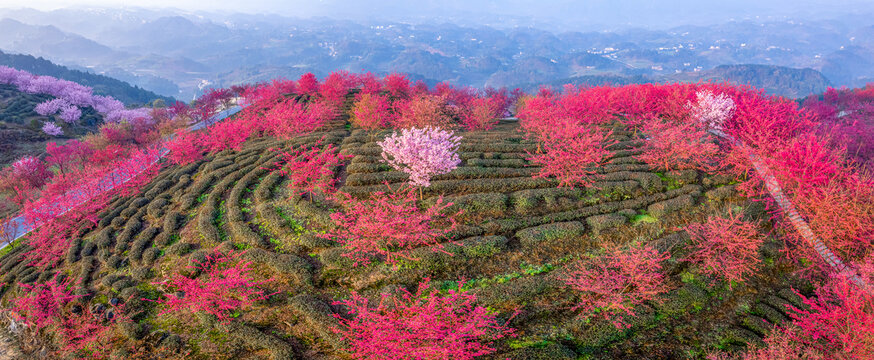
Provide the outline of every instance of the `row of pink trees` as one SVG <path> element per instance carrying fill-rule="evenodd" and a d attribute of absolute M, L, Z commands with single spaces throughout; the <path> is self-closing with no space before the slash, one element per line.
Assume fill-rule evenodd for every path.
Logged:
<path fill-rule="evenodd" d="M 138 119 L 150 119 L 150 108 L 126 109 L 123 103 L 111 97 L 94 95 L 92 88 L 69 81 L 55 78 L 50 76 L 38 76 L 25 71 L 4 66 L 0 66 L 0 84 L 7 84 L 16 86 L 21 91 L 33 94 L 47 94 L 53 96 L 54 98 L 36 106 L 35 111 L 41 115 L 47 116 L 60 113 L 59 117 L 65 122 L 72 123 L 78 120 L 82 113 L 79 107 L 92 107 L 104 116 L 104 121 L 108 123 L 117 123 L 123 120 L 132 121 Z M 57 125 L 47 123 L 43 130 L 48 134 L 57 136 L 63 134 Z"/>

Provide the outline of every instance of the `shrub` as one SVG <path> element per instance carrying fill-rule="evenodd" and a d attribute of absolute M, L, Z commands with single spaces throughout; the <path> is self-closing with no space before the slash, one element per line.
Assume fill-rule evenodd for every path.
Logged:
<path fill-rule="evenodd" d="M 378 144 L 382 149 L 381 157 L 396 170 L 409 174 L 411 185 L 426 187 L 430 185 L 430 179 L 435 175 L 448 173 L 457 167 L 461 162 L 458 156 L 457 151 L 461 138 L 454 136 L 451 131 L 445 131 L 438 128 L 425 127 L 420 129 L 419 128 L 403 129 L 400 134 L 394 133 Z"/>
<path fill-rule="evenodd" d="M 336 315 L 342 327 L 334 330 L 351 344 L 350 352 L 355 359 L 468 359 L 493 353 L 496 349 L 489 346 L 489 342 L 513 335 L 514 330 L 498 323 L 497 318 L 482 306 L 476 306 L 476 296 L 461 290 L 465 283 L 459 282 L 458 289 L 450 290 L 445 296 L 431 286 L 428 278 L 419 283 L 415 294 L 405 290 L 398 296 L 383 294 L 378 305 L 373 307 L 365 297 L 353 292 L 350 299 L 334 303 L 346 307 L 351 320 Z"/>
<path fill-rule="evenodd" d="M 603 254 L 593 257 L 582 259 L 570 265 L 564 281 L 566 285 L 572 289 L 580 292 L 581 300 L 573 309 L 582 310 L 582 314 L 590 316 L 597 312 L 610 321 L 618 328 L 627 328 L 631 326 L 625 322 L 624 316 L 635 316 L 634 307 L 648 301 L 661 301 L 657 296 L 669 290 L 661 272 L 661 262 L 669 258 L 669 254 L 660 252 L 649 246 L 635 247 L 623 250 L 613 247 L 606 248 Z"/>
<path fill-rule="evenodd" d="M 392 193 L 375 192 L 370 200 L 357 201 L 346 198 L 339 198 L 347 211 L 330 214 L 336 228 L 323 235 L 323 237 L 335 240 L 344 245 L 348 251 L 342 255 L 354 260 L 354 266 L 369 265 L 372 257 L 384 258 L 387 263 L 394 264 L 400 259 L 415 260 L 409 253 L 414 248 L 433 245 L 433 251 L 441 251 L 443 246 L 437 241 L 456 227 L 455 214 L 442 214 L 443 210 L 453 203 L 443 203 L 442 197 L 438 198 L 434 205 L 423 211 L 416 206 L 416 197 L 412 188 Z"/>
<path fill-rule="evenodd" d="M 687 260 L 700 265 L 702 274 L 720 276 L 730 283 L 743 281 L 746 277 L 755 271 L 759 260 L 758 251 L 764 240 L 764 236 L 758 232 L 756 223 L 746 221 L 742 219 L 742 212 L 729 211 L 727 217 L 710 216 L 706 223 L 689 225 L 685 228 L 692 238 L 692 251 Z"/>

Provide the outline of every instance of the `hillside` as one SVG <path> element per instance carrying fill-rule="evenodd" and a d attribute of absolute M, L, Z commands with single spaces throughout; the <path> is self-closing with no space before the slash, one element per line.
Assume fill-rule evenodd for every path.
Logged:
<path fill-rule="evenodd" d="M 439 203 L 438 196 L 453 204 L 448 211 L 462 210 L 457 228 L 436 244 L 416 248 L 396 266 L 377 259 L 368 266 L 354 266 L 340 243 L 318 236 L 336 227 L 331 216 L 339 211 L 338 203 L 317 193 L 308 199 L 294 194 L 288 175 L 271 168 L 280 155 L 274 150 L 333 145 L 352 158 L 331 170 L 328 176 L 338 180 L 339 192 L 361 199 L 403 184 L 408 176 L 380 163 L 378 140 L 387 134 L 353 129 L 345 114 L 315 132 L 285 140 L 267 136 L 250 139 L 237 150 L 225 150 L 184 166 L 169 165 L 137 193 L 117 199 L 99 213 L 96 225 L 84 220 L 56 270 L 44 271 L 17 260 L 32 248 L 19 245 L 0 259 L 4 283 L 46 282 L 57 271 L 73 281 L 75 295 L 88 295 L 73 302 L 72 308 L 108 319 L 123 315 L 108 347 L 114 357 L 221 359 L 332 359 L 349 357 L 345 340 L 332 330 L 338 323 L 335 317 L 348 318 L 347 308 L 336 303 L 357 293 L 377 302 L 381 294 L 399 294 L 428 277 L 442 294 L 466 280 L 465 291 L 516 330 L 516 337 L 498 341 L 496 353 L 483 359 L 551 359 L 680 358 L 717 349 L 736 350 L 759 343 L 771 331 L 765 322 L 784 323 L 791 315 L 786 305 L 801 305 L 794 287 L 809 295 L 810 284 L 792 274 L 796 267 L 781 260 L 780 241 L 770 236 L 760 248 L 763 261 L 755 276 L 742 283 L 714 285 L 684 260 L 690 236 L 677 227 L 733 211 L 770 229 L 769 215 L 761 204 L 742 197 L 730 176 L 693 170 L 661 172 L 635 158 L 645 136 L 614 121 L 600 125 L 600 130 L 612 130 L 611 163 L 596 170 L 604 178 L 588 187 L 562 188 L 555 179 L 531 178 L 541 168 L 527 159 L 539 146 L 521 136 L 517 121 L 501 121 L 489 131 L 459 131 L 461 166 L 447 174 L 436 176 L 417 204 L 428 207 Z M 664 263 L 666 293 L 659 300 L 638 305 L 627 329 L 598 316 L 587 318 L 576 315 L 576 295 L 563 284 L 574 260 L 597 256 L 611 245 L 641 242 L 674 255 Z M 228 322 L 202 312 L 165 314 L 158 303 L 169 276 L 179 273 L 197 276 L 196 266 L 209 261 L 216 251 L 222 254 L 242 253 L 240 260 L 250 262 L 256 281 L 267 281 L 272 295 L 254 303 L 250 310 L 233 312 Z M 193 291 L 172 293 L 177 299 L 195 295 Z M 15 296 L 4 286 L 0 296 Z M 342 108 L 351 108 L 351 95 Z"/>
<path fill-rule="evenodd" d="M 91 108 L 84 109 L 81 120 L 74 124 L 69 124 L 53 119 L 55 115 L 51 117 L 42 116 L 33 111 L 36 105 L 52 98 L 51 96 L 38 94 L 29 94 L 20 91 L 12 85 L 0 85 L 0 167 L 4 167 L 24 156 L 31 156 L 43 153 L 47 142 L 55 141 L 61 143 L 66 139 L 79 137 L 97 130 L 102 121 L 102 117 Z M 47 121 L 62 124 L 66 135 L 61 139 L 47 135 L 41 130 L 43 125 Z"/>
<path fill-rule="evenodd" d="M 101 75 L 71 69 L 53 63 L 45 59 L 28 55 L 10 54 L 0 51 L 0 65 L 27 71 L 36 75 L 45 75 L 75 82 L 87 86 L 92 87 L 97 95 L 111 96 L 128 105 L 142 105 L 149 104 L 155 100 L 160 99 L 166 104 L 171 104 L 176 101 L 171 97 L 162 96 L 113 78 Z"/>

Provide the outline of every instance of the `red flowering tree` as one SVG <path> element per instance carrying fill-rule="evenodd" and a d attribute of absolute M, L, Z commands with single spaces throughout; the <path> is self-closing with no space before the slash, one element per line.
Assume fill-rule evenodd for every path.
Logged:
<path fill-rule="evenodd" d="M 330 214 L 336 227 L 322 236 L 342 243 L 348 252 L 342 255 L 354 260 L 354 266 L 368 266 L 373 258 L 381 259 L 390 264 L 396 264 L 400 259 L 417 260 L 411 256 L 410 251 L 418 247 L 429 246 L 435 251 L 442 251 L 443 245 L 438 241 L 456 227 L 455 214 L 447 214 L 443 211 L 453 203 L 444 203 L 441 196 L 434 205 L 424 210 L 419 209 L 416 203 L 416 193 L 412 188 L 390 193 L 380 192 L 374 193 L 369 200 L 355 200 L 346 196 L 337 198 L 346 211 Z"/>
<path fill-rule="evenodd" d="M 209 127 L 209 135 L 202 138 L 203 144 L 209 152 L 213 153 L 222 151 L 227 149 L 240 150 L 242 145 L 249 137 L 252 133 L 253 129 L 248 122 L 230 120 L 220 122 Z"/>
<path fill-rule="evenodd" d="M 519 117 L 520 129 L 524 131 L 529 140 L 534 140 L 540 143 L 545 136 L 552 130 L 558 128 L 554 122 L 560 120 L 560 115 L 558 109 L 554 104 L 554 98 L 545 96 L 537 96 L 535 97 L 524 97 L 519 100 L 517 106 L 517 116 Z"/>
<path fill-rule="evenodd" d="M 334 193 L 336 180 L 332 168 L 338 166 L 343 159 L 353 157 L 349 155 L 340 155 L 338 149 L 334 148 L 332 143 L 323 148 L 316 146 L 305 148 L 300 148 L 291 152 L 281 152 L 280 157 L 275 166 L 278 171 L 290 179 L 289 185 L 294 196 L 308 193 L 313 194 L 317 189 L 326 194 Z"/>
<path fill-rule="evenodd" d="M 230 321 L 232 312 L 253 306 L 255 302 L 268 298 L 271 294 L 262 288 L 272 280 L 256 280 L 252 271 L 249 267 L 251 263 L 237 259 L 242 253 L 228 255 L 220 254 L 209 255 L 206 260 L 193 266 L 201 275 L 193 279 L 180 274 L 175 274 L 167 280 L 153 284 L 165 286 L 168 291 L 158 302 L 165 307 L 159 314 L 182 312 L 204 312 L 214 315 L 222 322 Z"/>
<path fill-rule="evenodd" d="M 445 99 L 441 97 L 429 95 L 420 95 L 405 101 L 396 101 L 395 103 L 399 112 L 399 116 L 395 121 L 393 125 L 399 128 L 407 128 L 416 127 L 421 128 L 429 126 L 434 127 L 440 127 L 446 129 L 452 128 L 455 123 L 446 105 Z"/>
<path fill-rule="evenodd" d="M 489 346 L 490 342 L 509 336 L 514 336 L 514 330 L 498 322 L 497 318 L 484 307 L 476 305 L 476 296 L 461 290 L 464 282 L 460 282 L 457 290 L 449 290 L 445 296 L 430 285 L 430 281 L 427 277 L 418 286 L 416 294 L 405 290 L 398 296 L 383 294 L 378 304 L 374 307 L 368 299 L 353 291 L 349 299 L 334 303 L 348 309 L 349 319 L 335 315 L 341 321 L 341 328 L 334 330 L 352 345 L 349 351 L 355 359 L 469 359 L 493 353 L 496 349 Z"/>
<path fill-rule="evenodd" d="M 350 89 L 354 87 L 358 79 L 347 71 L 336 71 L 331 73 L 325 78 L 324 83 L 320 85 L 319 92 L 323 101 L 335 107 L 340 106 L 343 102 Z"/>
<path fill-rule="evenodd" d="M 478 130 L 489 130 L 496 124 L 503 111 L 501 99 L 481 98 L 476 98 L 469 102 L 460 114 L 462 126 L 467 130 L 471 131 Z"/>
<path fill-rule="evenodd" d="M 759 233 L 756 223 L 746 221 L 742 218 L 743 214 L 729 211 L 726 217 L 710 216 L 705 224 L 691 224 L 685 228 L 692 239 L 692 250 L 687 260 L 700 265 L 702 273 L 711 276 L 717 276 L 723 278 L 730 283 L 734 282 L 740 282 L 756 270 L 757 266 L 760 262 L 758 252 L 760 247 L 764 240 L 763 234 Z"/>
<path fill-rule="evenodd" d="M 867 359 L 874 358 L 874 309 L 874 297 L 869 290 L 862 289 L 841 276 L 835 276 L 831 283 L 817 291 L 815 298 L 802 297 L 804 302 L 810 309 L 799 309 L 795 312 L 790 314 L 793 318 L 793 324 L 801 329 L 796 336 L 796 341 L 809 344 L 813 348 L 832 354 L 833 358 L 860 359 Z M 869 276 L 866 281 L 870 284 L 873 279 Z"/>
<path fill-rule="evenodd" d="M 67 173 L 75 168 L 77 169 L 82 167 L 94 151 L 89 144 L 75 140 L 69 140 L 66 144 L 58 146 L 55 142 L 51 142 L 46 145 L 46 152 L 48 155 L 46 161 L 48 165 L 56 167 L 61 174 Z"/>
<path fill-rule="evenodd" d="M 624 250 L 613 247 L 606 248 L 603 254 L 583 259 L 570 265 L 564 281 L 569 288 L 580 292 L 581 301 L 573 308 L 581 311 L 581 315 L 590 316 L 597 312 L 614 324 L 618 328 L 627 328 L 631 326 L 624 320 L 624 316 L 635 316 L 634 307 L 648 301 L 661 301 L 658 295 L 669 290 L 661 273 L 661 262 L 669 258 L 669 254 L 660 252 L 650 246 L 634 247 Z"/>
<path fill-rule="evenodd" d="M 297 83 L 297 89 L 300 94 L 314 96 L 318 94 L 319 89 L 320 85 L 318 79 L 314 74 L 310 73 L 304 73 L 299 79 Z"/>
<path fill-rule="evenodd" d="M 616 142 L 608 137 L 612 132 L 606 132 L 598 129 L 567 122 L 555 128 L 554 133 L 545 140 L 543 152 L 533 154 L 529 153 L 528 162 L 541 167 L 539 172 L 532 177 L 539 178 L 555 177 L 559 180 L 559 186 L 591 186 L 599 177 L 596 168 L 608 164 L 611 153 L 607 148 Z"/>
<path fill-rule="evenodd" d="M 60 279 L 57 275 L 50 280 L 43 283 L 27 284 L 19 284 L 23 292 L 23 296 L 15 298 L 12 310 L 23 321 L 27 324 L 35 327 L 39 330 L 51 325 L 61 324 L 65 316 L 64 311 L 67 304 L 78 296 L 73 295 L 73 290 L 69 280 Z"/>
<path fill-rule="evenodd" d="M 392 73 L 384 77 L 383 81 L 385 90 L 387 90 L 391 96 L 397 99 L 405 99 L 411 96 L 413 91 L 409 79 L 408 80 L 404 74 Z"/>
<path fill-rule="evenodd" d="M 110 325 L 123 317 L 119 308 L 116 309 L 116 317 L 105 322 L 84 311 L 73 313 L 66 310 L 70 303 L 79 296 L 72 294 L 73 290 L 69 280 L 60 280 L 57 274 L 53 279 L 44 283 L 28 284 L 19 284 L 25 295 L 15 299 L 12 311 L 26 324 L 33 327 L 38 331 L 45 329 L 51 329 L 58 332 L 62 347 L 60 352 L 72 355 L 82 355 L 85 351 L 95 357 L 105 356 L 108 349 L 106 339 Z"/>
<path fill-rule="evenodd" d="M 352 116 L 350 120 L 354 125 L 370 132 L 387 127 L 396 121 L 396 115 L 392 109 L 388 97 L 383 95 L 368 93 L 365 92 L 358 95 L 356 101 L 351 110 Z"/>
<path fill-rule="evenodd" d="M 163 144 L 169 151 L 167 158 L 172 162 L 178 165 L 185 165 L 201 159 L 206 149 L 201 134 L 194 133 L 186 129 L 177 132 L 172 139 Z"/>
<path fill-rule="evenodd" d="M 26 190 L 40 188 L 51 179 L 51 174 L 48 170 L 46 164 L 42 161 L 31 156 L 26 156 L 13 163 L 11 167 L 11 175 L 19 185 Z"/>
<path fill-rule="evenodd" d="M 635 157 L 639 160 L 644 162 L 655 168 L 667 171 L 694 169 L 704 171 L 711 171 L 715 169 L 712 163 L 719 152 L 719 147 L 712 141 L 713 137 L 704 130 L 701 125 L 690 122 L 685 122 L 679 124 L 664 122 L 659 119 L 644 121 L 643 130 L 648 137 L 641 149 L 643 153 Z"/>
<path fill-rule="evenodd" d="M 314 101 L 306 103 L 296 101 L 293 99 L 286 99 L 266 111 L 263 117 L 259 119 L 261 122 L 260 127 L 265 132 L 273 136 L 289 139 L 290 138 L 314 131 L 324 125 L 336 116 L 335 107 L 320 101 Z"/>

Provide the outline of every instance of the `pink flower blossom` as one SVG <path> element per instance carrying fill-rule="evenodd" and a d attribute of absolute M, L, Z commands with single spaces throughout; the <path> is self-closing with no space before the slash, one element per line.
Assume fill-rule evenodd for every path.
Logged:
<path fill-rule="evenodd" d="M 410 181 L 412 185 L 426 187 L 430 185 L 430 180 L 433 176 L 450 172 L 461 163 L 457 151 L 461 137 L 453 136 L 453 132 L 437 128 L 426 127 L 421 129 L 417 128 L 402 129 L 400 134 L 394 133 L 384 140 L 378 143 L 382 149 L 382 159 L 395 169 L 410 174 Z"/>
<path fill-rule="evenodd" d="M 354 359 L 453 359 L 468 360 L 497 351 L 488 343 L 514 334 L 514 330 L 498 322 L 495 315 L 482 306 L 476 305 L 477 297 L 473 294 L 462 291 L 463 282 L 459 282 L 458 289 L 450 290 L 444 295 L 430 285 L 428 277 L 419 285 L 415 294 L 405 290 L 398 296 L 383 294 L 378 304 L 374 306 L 369 303 L 368 299 L 353 291 L 351 298 L 334 303 L 346 307 L 352 317 L 348 319 L 335 315 L 341 322 L 343 328 L 333 329 L 351 344 L 350 352 Z"/>
<path fill-rule="evenodd" d="M 43 125 L 42 130 L 45 134 L 53 136 L 62 136 L 64 133 L 62 129 L 57 125 L 53 123 L 49 122 L 47 122 Z"/>
<path fill-rule="evenodd" d="M 701 123 L 706 125 L 709 129 L 722 130 L 724 122 L 732 116 L 735 108 L 735 104 L 732 98 L 725 94 L 715 94 L 708 90 L 704 90 L 696 92 L 697 102 L 687 104 L 690 110 L 693 118 Z"/>

